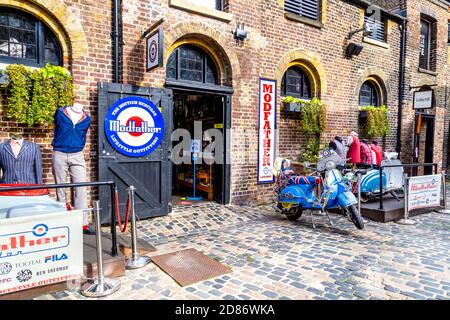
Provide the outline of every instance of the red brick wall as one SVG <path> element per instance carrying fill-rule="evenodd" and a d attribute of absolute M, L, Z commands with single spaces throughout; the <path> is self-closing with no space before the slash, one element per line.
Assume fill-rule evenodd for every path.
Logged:
<path fill-rule="evenodd" d="M 198 33 L 213 34 L 217 37 L 204 41 L 223 55 L 227 53 L 233 76 L 232 121 L 233 128 L 231 149 L 232 169 L 232 203 L 248 203 L 256 200 L 265 202 L 271 195 L 272 186 L 257 186 L 257 157 L 258 83 L 260 76 L 279 80 L 284 69 L 280 62 L 289 52 L 298 51 L 315 57 L 322 68 L 319 72 L 323 86 L 319 96 L 328 108 L 327 132 L 321 137 L 325 144 L 336 134 L 345 135 L 358 128 L 358 91 L 365 74 L 370 75 L 370 70 L 383 74 L 388 90 L 386 103 L 389 109 L 392 132 L 384 141 L 384 148 L 389 150 L 395 147 L 398 96 L 398 73 L 400 42 L 400 31 L 396 22 L 389 21 L 388 49 L 363 42 L 361 34 L 354 35 L 352 42 L 361 43 L 365 46 L 360 56 L 349 59 L 344 56 L 347 35 L 350 31 L 360 28 L 362 19 L 361 9 L 343 0 L 327 0 L 325 25 L 320 28 L 284 18 L 283 0 L 249 0 L 229 1 L 227 11 L 233 15 L 233 21 L 227 22 L 169 7 L 169 0 L 124 0 L 121 12 L 123 20 L 122 77 L 124 83 L 160 87 L 165 85 L 165 68 L 159 68 L 147 73 L 145 69 L 145 41 L 141 39 L 141 33 L 163 16 L 168 19 L 162 26 L 166 34 L 166 42 L 176 31 L 174 26 L 183 21 L 188 29 L 191 24 L 201 23 L 204 31 L 196 31 L 195 38 L 206 38 Z M 90 179 L 97 180 L 97 157 L 88 153 L 97 150 L 96 132 L 97 128 L 97 81 L 112 82 L 112 30 L 111 1 L 96 2 L 81 0 L 63 0 L 65 4 L 83 27 L 89 50 L 88 56 L 68 61 L 66 65 L 73 73 L 75 81 L 77 101 L 86 105 L 94 120 L 85 150 L 88 159 Z M 299 116 L 278 112 L 278 155 L 295 159 L 306 145 L 307 137 L 299 132 Z M 31 137 L 41 144 L 45 157 L 45 170 L 46 182 L 52 182 L 49 163 L 52 133 L 51 128 Z M 241 44 L 233 39 L 232 32 L 238 23 L 244 23 L 249 33 L 249 38 Z M 0 116 L 1 129 L 0 138 L 6 137 L 17 124 L 7 122 Z M 409 120 L 405 120 L 404 132 L 405 138 L 410 133 Z M 438 58 L 438 68 L 442 66 L 443 60 Z M 224 48 L 217 48 L 219 43 L 224 43 Z M 402 143 L 407 150 L 409 141 Z M 165 43 L 168 49 L 173 43 Z M 414 72 L 412 65 L 408 72 Z M 278 106 L 281 100 L 278 94 Z"/>

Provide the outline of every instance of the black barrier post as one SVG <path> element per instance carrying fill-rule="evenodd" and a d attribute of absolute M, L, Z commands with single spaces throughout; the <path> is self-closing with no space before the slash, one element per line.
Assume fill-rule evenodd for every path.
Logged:
<path fill-rule="evenodd" d="M 384 209 L 383 200 L 383 189 L 382 180 L 383 166 L 380 166 L 379 171 L 379 175 L 380 181 L 379 179 L 380 187 L 380 194 L 379 199 L 380 197 L 380 210 L 382 210 Z"/>
<path fill-rule="evenodd" d="M 117 241 L 116 222 L 117 224 L 116 217 L 116 194 L 117 188 L 115 184 L 116 183 L 114 183 L 110 185 L 111 198 L 111 227 L 112 243 L 112 247 L 111 252 L 112 256 L 117 256 L 118 254 Z"/>

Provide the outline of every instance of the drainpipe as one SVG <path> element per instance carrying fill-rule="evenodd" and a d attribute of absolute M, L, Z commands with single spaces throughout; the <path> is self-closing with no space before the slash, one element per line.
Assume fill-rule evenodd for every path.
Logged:
<path fill-rule="evenodd" d="M 401 147 L 401 141 L 402 119 L 402 113 L 404 96 L 405 84 L 405 64 L 406 52 L 407 30 L 407 20 L 405 19 L 402 23 L 402 32 L 401 41 L 400 56 L 399 79 L 399 90 L 398 97 L 399 101 L 398 112 L 398 116 L 397 139 L 397 146 L 396 150 L 400 157 Z"/>
<path fill-rule="evenodd" d="M 120 50 L 119 41 L 120 37 L 119 28 L 119 0 L 113 0 L 113 30 L 112 34 L 113 40 L 113 48 L 114 52 L 113 61 L 113 82 L 116 83 L 120 83 L 120 70 L 119 66 L 120 62 Z"/>

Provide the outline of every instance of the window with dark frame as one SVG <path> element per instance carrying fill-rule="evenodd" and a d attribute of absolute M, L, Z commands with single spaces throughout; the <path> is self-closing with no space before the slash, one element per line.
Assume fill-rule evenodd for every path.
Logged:
<path fill-rule="evenodd" d="M 372 81 L 365 81 L 361 87 L 359 95 L 359 106 L 378 106 L 380 105 L 379 100 L 379 94 L 375 85 Z"/>
<path fill-rule="evenodd" d="M 285 11 L 289 13 L 295 14 L 302 17 L 308 18 L 314 20 L 320 20 L 320 0 L 285 0 Z"/>
<path fill-rule="evenodd" d="M 213 61 L 202 49 L 192 45 L 184 45 L 177 48 L 171 55 L 168 60 L 166 78 L 184 81 L 197 82 L 214 85 L 218 84 L 217 70 Z"/>
<path fill-rule="evenodd" d="M 386 42 L 386 18 L 382 16 L 378 17 L 377 16 L 376 14 L 368 15 L 366 11 L 366 13 L 364 18 L 364 22 L 369 25 L 372 31 L 372 34 L 368 35 L 367 38 L 368 38 L 382 42 Z"/>
<path fill-rule="evenodd" d="M 50 29 L 44 24 L 33 16 L 29 14 L 16 10 L 7 8 L 0 8 L 0 62 L 5 63 L 17 63 L 33 67 L 41 67 L 48 63 L 55 65 L 62 65 L 62 49 L 56 37 Z"/>
<path fill-rule="evenodd" d="M 431 24 L 428 20 L 421 19 L 420 35 L 419 54 L 419 67 L 423 69 L 429 70 L 430 68 L 430 53 L 431 31 Z"/>
<path fill-rule="evenodd" d="M 285 73 L 282 80 L 281 89 L 282 95 L 287 96 L 291 96 L 295 98 L 299 98 L 303 99 L 308 100 L 312 98 L 310 81 L 306 73 L 299 67 L 290 67 Z"/>

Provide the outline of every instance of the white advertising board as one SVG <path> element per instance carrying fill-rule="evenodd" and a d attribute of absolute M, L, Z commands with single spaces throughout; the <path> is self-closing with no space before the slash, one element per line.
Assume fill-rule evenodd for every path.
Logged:
<path fill-rule="evenodd" d="M 0 220 L 0 295 L 66 281 L 83 277 L 83 246 L 82 225 L 83 215 L 82 211 L 64 212 Z"/>
<path fill-rule="evenodd" d="M 418 91 L 414 92 L 414 109 L 425 109 L 432 108 L 433 106 L 433 93 L 432 89 L 427 91 Z"/>
<path fill-rule="evenodd" d="M 409 178 L 408 195 L 408 211 L 416 209 L 436 207 L 440 206 L 441 191 L 441 187 L 442 175 L 427 175 L 425 176 L 413 177 Z"/>

